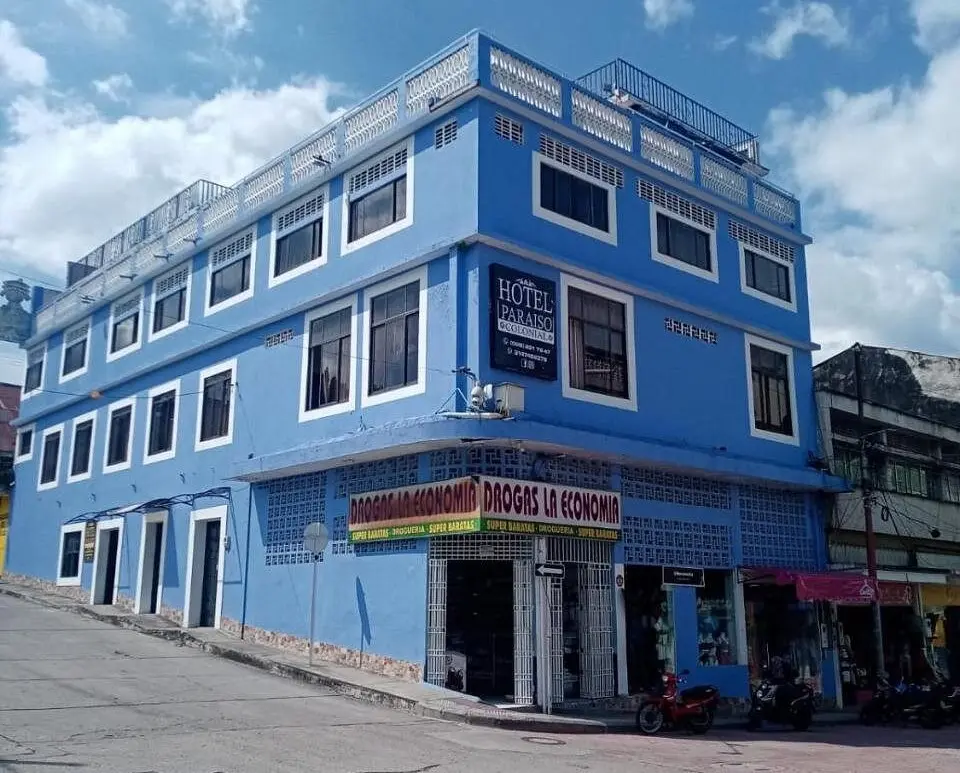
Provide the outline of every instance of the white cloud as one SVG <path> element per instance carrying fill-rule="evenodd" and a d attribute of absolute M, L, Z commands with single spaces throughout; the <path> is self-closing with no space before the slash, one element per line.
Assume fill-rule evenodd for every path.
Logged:
<path fill-rule="evenodd" d="M 0 84 L 5 83 L 38 87 L 45 85 L 49 76 L 45 58 L 24 44 L 18 30 L 10 21 L 0 19 Z"/>
<path fill-rule="evenodd" d="M 643 0 L 643 6 L 646 19 L 646 24 L 650 29 L 662 30 L 683 19 L 691 17 L 694 12 L 694 6 L 692 0 Z"/>
<path fill-rule="evenodd" d="M 929 51 L 935 51 L 956 41 L 960 34 L 960 2 L 956 0 L 914 0 L 911 4 L 911 12 L 917 27 L 916 42 L 922 48 Z"/>
<path fill-rule="evenodd" d="M 806 36 L 818 39 L 828 47 L 840 47 L 850 43 L 851 35 L 848 21 L 840 16 L 830 4 L 816 0 L 800 0 L 787 9 L 776 1 L 764 7 L 762 11 L 774 17 L 774 25 L 765 36 L 751 41 L 750 47 L 755 53 L 777 60 L 785 59 L 791 52 L 795 41 L 798 37 Z"/>
<path fill-rule="evenodd" d="M 806 206 L 806 228 L 816 240 L 807 252 L 814 332 L 829 352 L 855 341 L 957 354 L 960 332 L 960 192 L 960 149 L 954 137 L 960 118 L 960 48 L 959 44 L 933 55 L 921 82 L 853 94 L 836 89 L 826 93 L 822 106 L 811 115 L 784 108 L 771 113 L 769 149 L 774 152 L 774 168 L 788 170 L 788 177 Z"/>
<path fill-rule="evenodd" d="M 133 87 L 133 82 L 130 76 L 125 73 L 111 75 L 101 80 L 95 80 L 92 84 L 95 91 L 110 100 L 116 102 L 123 102 L 128 101 L 129 94 Z"/>
<path fill-rule="evenodd" d="M 727 50 L 738 41 L 738 36 L 734 35 L 717 35 L 712 42 L 712 47 L 715 51 L 720 52 Z"/>
<path fill-rule="evenodd" d="M 129 31 L 128 26 L 129 18 L 127 13 L 121 9 L 108 3 L 103 3 L 92 0 L 64 0 L 65 4 L 74 12 L 89 31 L 103 38 L 121 38 L 126 36 Z"/>
<path fill-rule="evenodd" d="M 256 8 L 254 0 L 165 0 L 176 19 L 185 20 L 199 18 L 227 37 L 231 37 L 251 29 L 253 24 L 251 18 Z"/>

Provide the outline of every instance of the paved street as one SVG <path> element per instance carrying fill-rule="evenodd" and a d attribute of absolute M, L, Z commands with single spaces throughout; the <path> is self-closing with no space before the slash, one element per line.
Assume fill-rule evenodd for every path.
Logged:
<path fill-rule="evenodd" d="M 630 735 L 532 737 L 506 731 L 459 726 L 368 706 L 166 642 L 79 616 L 0 596 L 0 771 L 121 771 L 125 773 L 228 773 L 300 771 L 341 773 L 497 772 L 525 769 L 533 773 L 563 773 L 570 771 L 689 773 L 722 772 L 765 773 L 903 773 L 960 770 L 960 728 L 929 732 L 914 729 L 867 730 L 857 727 L 824 728 L 803 735 L 720 730 L 702 739 L 683 736 L 648 739 Z"/>

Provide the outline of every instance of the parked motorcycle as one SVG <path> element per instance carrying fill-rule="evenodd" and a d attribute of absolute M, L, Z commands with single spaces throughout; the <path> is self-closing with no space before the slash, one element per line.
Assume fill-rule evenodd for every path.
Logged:
<path fill-rule="evenodd" d="M 952 724 L 960 721 L 960 685 L 949 686 L 945 685 L 941 697 L 941 703 L 947 724 Z"/>
<path fill-rule="evenodd" d="M 639 731 L 648 735 L 657 734 L 660 730 L 686 725 L 694 734 L 705 734 L 712 726 L 720 695 L 718 687 L 708 685 L 699 685 L 681 690 L 680 685 L 686 682 L 689 671 L 684 669 L 678 677 L 671 673 L 665 673 L 662 678 L 662 688 L 655 697 L 645 700 L 638 709 L 636 717 L 636 725 Z"/>
<path fill-rule="evenodd" d="M 762 681 L 753 691 L 748 716 L 748 729 L 757 730 L 766 722 L 784 725 L 792 725 L 797 731 L 805 731 L 811 726 L 815 709 L 815 698 L 813 689 L 793 673 L 788 672 L 782 678 L 774 679 L 765 671 Z"/>
<path fill-rule="evenodd" d="M 891 685 L 886 675 L 881 674 L 878 678 L 876 687 L 870 700 L 861 707 L 860 720 L 864 725 L 887 724 L 894 721 L 905 723 L 916 721 L 924 728 L 935 729 L 941 727 L 948 718 L 948 696 L 942 686 L 933 682 L 917 684 L 909 684 L 903 681 L 896 685 Z"/>

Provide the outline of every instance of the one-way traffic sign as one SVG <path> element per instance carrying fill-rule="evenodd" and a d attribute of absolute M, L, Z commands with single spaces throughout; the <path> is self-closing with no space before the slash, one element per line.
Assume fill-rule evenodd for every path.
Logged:
<path fill-rule="evenodd" d="M 541 564 L 536 564 L 535 569 L 536 576 L 545 577 L 563 578 L 565 573 L 563 564 L 555 563 L 545 563 Z"/>

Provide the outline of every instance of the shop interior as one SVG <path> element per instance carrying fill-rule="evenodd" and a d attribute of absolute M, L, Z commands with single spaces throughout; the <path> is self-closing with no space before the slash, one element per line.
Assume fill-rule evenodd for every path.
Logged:
<path fill-rule="evenodd" d="M 767 671 L 772 678 L 779 678 L 790 672 L 812 682 L 819 688 L 822 684 L 822 655 L 820 635 L 820 617 L 817 603 L 797 600 L 795 586 L 760 582 L 747 582 L 744 587 L 750 682 L 757 683 Z"/>
<path fill-rule="evenodd" d="M 632 695 L 658 687 L 663 673 L 674 669 L 674 623 L 672 614 L 670 593 L 663 589 L 663 571 L 661 567 L 630 566 L 624 567 L 624 594 L 626 625 L 628 690 Z"/>
<path fill-rule="evenodd" d="M 562 631 L 564 700 L 571 700 L 581 697 L 581 648 L 580 627 L 581 611 L 579 566 L 565 563 L 562 584 L 562 614 L 563 626 Z"/>

